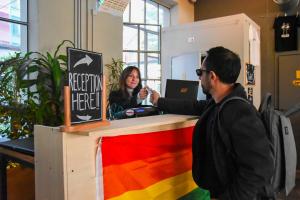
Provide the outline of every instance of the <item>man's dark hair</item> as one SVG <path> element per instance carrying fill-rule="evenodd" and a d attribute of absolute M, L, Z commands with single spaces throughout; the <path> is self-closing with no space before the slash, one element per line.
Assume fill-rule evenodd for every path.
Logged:
<path fill-rule="evenodd" d="M 207 51 L 207 56 L 205 60 L 205 65 L 207 70 L 213 71 L 219 78 L 221 82 L 230 84 L 231 83 L 235 83 L 239 75 L 241 68 L 241 62 L 239 56 L 235 53 L 231 51 L 230 50 L 220 46 L 212 48 L 211 49 Z"/>

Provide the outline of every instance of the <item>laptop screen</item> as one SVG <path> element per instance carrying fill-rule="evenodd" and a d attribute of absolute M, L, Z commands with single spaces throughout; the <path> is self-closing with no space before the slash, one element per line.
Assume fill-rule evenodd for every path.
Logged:
<path fill-rule="evenodd" d="M 186 99 L 193 100 L 197 100 L 198 89 L 199 87 L 199 82 L 197 81 L 178 80 L 171 79 L 167 79 L 166 85 L 166 89 L 165 96 L 167 98 Z"/>

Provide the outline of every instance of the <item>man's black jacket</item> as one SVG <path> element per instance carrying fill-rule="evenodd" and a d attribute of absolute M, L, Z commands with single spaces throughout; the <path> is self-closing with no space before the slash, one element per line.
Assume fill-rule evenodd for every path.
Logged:
<path fill-rule="evenodd" d="M 202 188 L 210 190 L 212 196 L 222 200 L 251 200 L 256 198 L 264 185 L 269 181 L 273 171 L 270 142 L 267 138 L 266 131 L 257 111 L 252 105 L 242 101 L 232 101 L 227 103 L 220 114 L 221 125 L 229 135 L 232 146 L 232 152 L 229 154 L 222 141 L 217 126 L 215 122 L 212 128 L 207 128 L 206 120 L 213 118 L 210 122 L 217 121 L 216 115 L 211 116 L 214 109 L 218 109 L 222 102 L 231 97 L 236 96 L 246 98 L 244 88 L 239 84 L 235 84 L 233 91 L 220 102 L 216 104 L 213 99 L 209 101 L 192 101 L 160 98 L 158 101 L 158 107 L 166 112 L 179 114 L 194 115 L 201 115 L 195 126 L 193 136 L 193 177 L 196 183 Z M 206 164 L 207 156 L 212 155 L 215 168 L 221 170 L 221 176 L 225 177 L 225 183 L 219 180 L 208 180 L 208 177 L 220 177 L 213 174 L 208 175 L 203 173 Z M 216 185 L 210 185 L 207 184 L 215 181 Z M 209 138 L 209 146 L 206 146 L 207 138 Z M 212 154 L 206 152 L 210 147 Z M 215 195 L 214 191 L 219 191 Z"/>

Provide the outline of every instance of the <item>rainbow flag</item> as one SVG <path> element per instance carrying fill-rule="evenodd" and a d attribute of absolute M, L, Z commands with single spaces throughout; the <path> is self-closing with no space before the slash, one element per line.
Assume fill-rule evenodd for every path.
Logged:
<path fill-rule="evenodd" d="M 210 196 L 208 191 L 199 189 L 192 179 L 192 152 L 191 148 L 192 144 L 192 137 L 193 127 L 188 127 L 179 129 L 139 134 L 135 134 L 111 137 L 105 137 L 101 138 L 100 149 L 97 154 L 99 166 L 97 167 L 98 173 L 99 186 L 98 191 L 100 196 L 102 195 L 102 199 L 125 200 L 144 200 L 148 199 L 167 200 L 173 200 L 177 199 L 184 200 L 194 199 L 201 200 L 209 200 Z"/>

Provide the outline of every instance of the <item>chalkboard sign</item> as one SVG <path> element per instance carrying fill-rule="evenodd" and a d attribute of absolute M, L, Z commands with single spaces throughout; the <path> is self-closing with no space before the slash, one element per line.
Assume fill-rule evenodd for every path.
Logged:
<path fill-rule="evenodd" d="M 68 83 L 70 90 L 71 124 L 75 124 L 96 121 L 100 121 L 102 118 L 102 79 L 103 75 L 102 58 L 102 54 L 79 49 L 71 48 L 67 48 L 68 62 Z"/>

